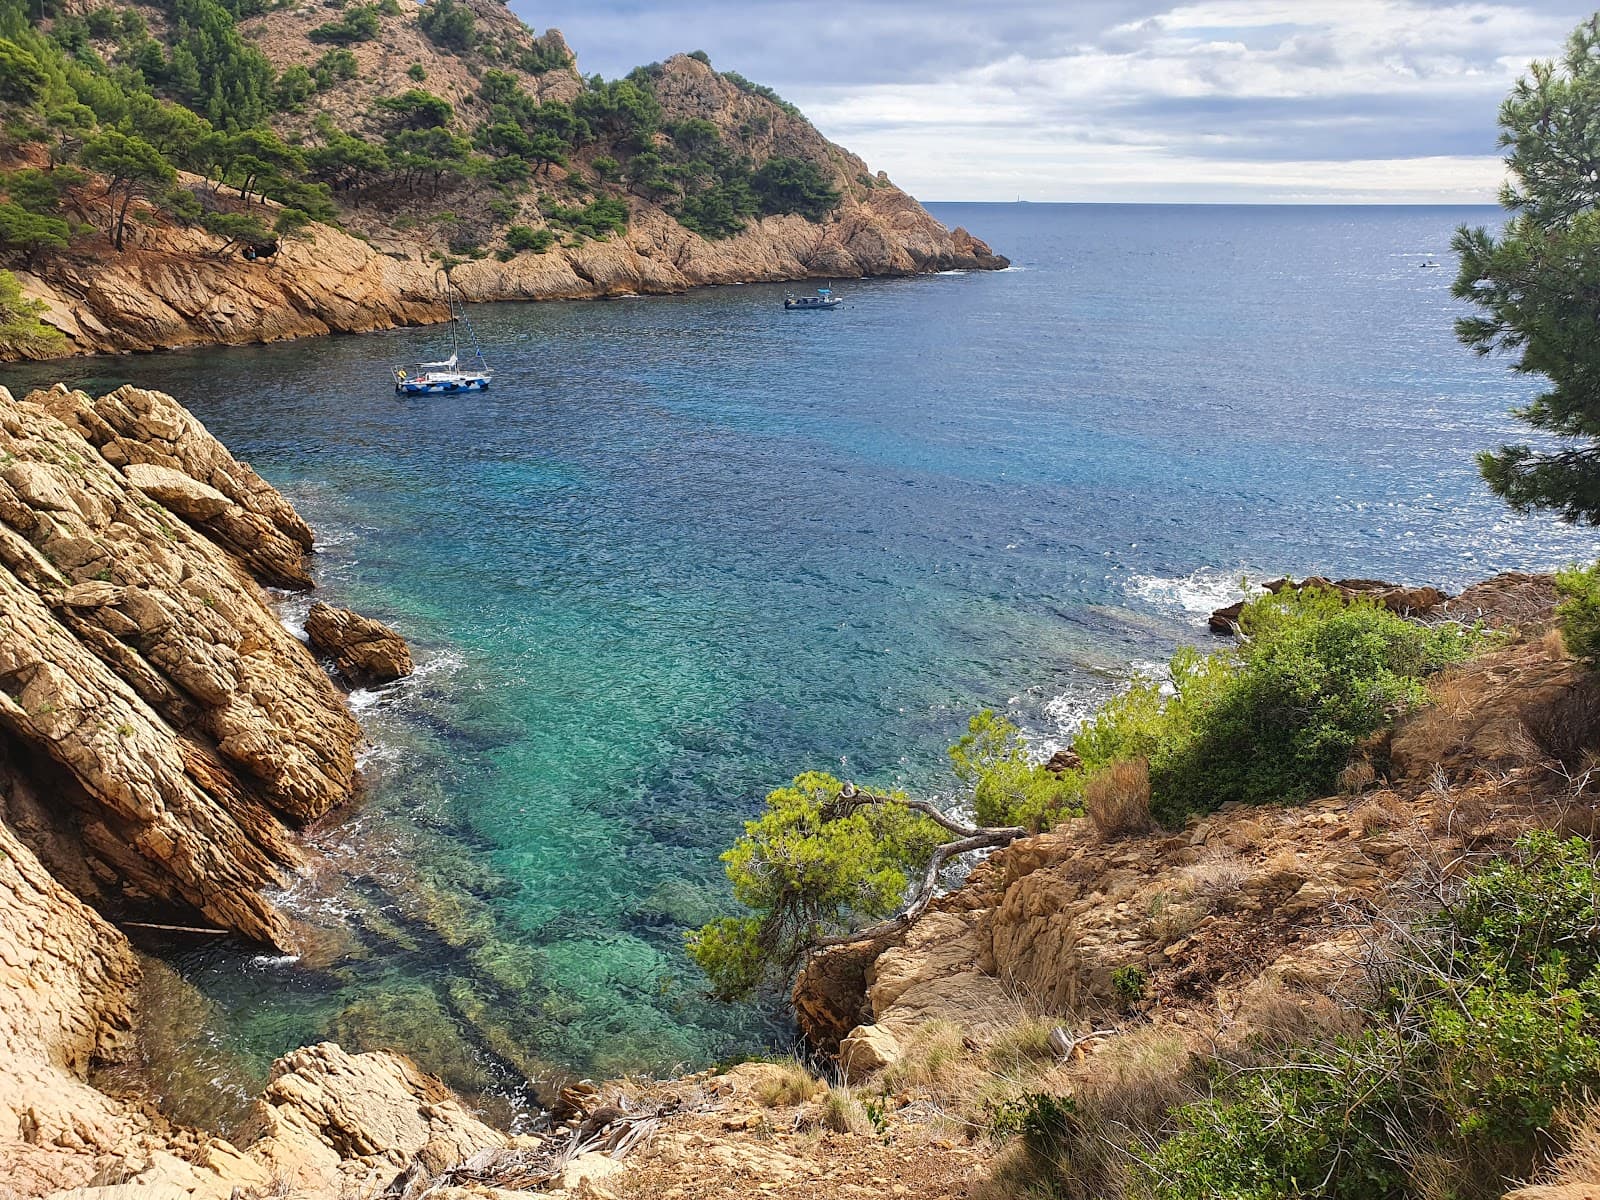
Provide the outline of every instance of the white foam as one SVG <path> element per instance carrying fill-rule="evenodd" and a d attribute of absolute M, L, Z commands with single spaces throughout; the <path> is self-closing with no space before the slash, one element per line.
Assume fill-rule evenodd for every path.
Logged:
<path fill-rule="evenodd" d="M 1219 608 L 1261 594 L 1260 584 L 1246 572 L 1201 568 L 1184 577 L 1132 576 L 1123 585 L 1127 596 L 1169 613 L 1207 615 Z"/>
<path fill-rule="evenodd" d="M 271 594 L 273 598 L 273 606 L 281 622 L 286 630 L 302 642 L 308 642 L 305 625 L 313 600 L 308 593 L 301 592 L 297 593 L 274 590 Z"/>
<path fill-rule="evenodd" d="M 966 269 L 951 269 L 937 272 L 936 274 L 942 276 L 963 276 L 969 273 Z"/>
<path fill-rule="evenodd" d="M 255 965 L 265 967 L 278 967 L 291 965 L 300 961 L 300 956 L 295 954 L 287 954 L 285 955 L 257 955 L 252 957 L 251 962 Z"/>

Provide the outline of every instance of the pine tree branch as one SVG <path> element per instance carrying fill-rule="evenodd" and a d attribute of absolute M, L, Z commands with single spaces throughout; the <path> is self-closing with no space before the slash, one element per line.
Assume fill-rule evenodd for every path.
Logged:
<path fill-rule="evenodd" d="M 814 939 L 810 944 L 812 949 L 820 949 L 890 936 L 905 930 L 925 912 L 935 895 L 940 871 L 950 859 L 978 850 L 1000 848 L 1028 834 L 1028 830 L 1020 826 L 1002 827 L 972 827 L 961 824 L 940 811 L 928 801 L 909 799 L 860 790 L 847 782 L 840 791 L 840 799 L 856 806 L 867 804 L 898 805 L 923 814 L 949 832 L 957 835 L 957 839 L 940 845 L 933 852 L 920 882 L 909 903 L 896 917 L 859 931 Z"/>

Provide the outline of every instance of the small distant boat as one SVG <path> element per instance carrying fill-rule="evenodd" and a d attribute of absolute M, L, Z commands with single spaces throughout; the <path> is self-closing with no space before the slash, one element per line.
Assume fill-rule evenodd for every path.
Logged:
<path fill-rule="evenodd" d="M 1426 269 L 1436 269 L 1441 267 L 1441 264 L 1437 262 L 1429 260 L 1420 264 L 1421 268 Z"/>
<path fill-rule="evenodd" d="M 452 334 L 452 352 L 447 359 L 394 368 L 394 383 L 396 395 L 433 395 L 488 391 L 492 374 L 458 297 L 446 279 L 445 290 L 450 309 L 450 323 Z M 465 329 L 471 346 L 470 362 L 462 364 L 461 329 Z"/>
<path fill-rule="evenodd" d="M 814 296 L 795 296 L 791 293 L 786 295 L 784 305 L 785 311 L 822 311 L 835 309 L 842 304 L 842 300 L 832 295 L 831 288 L 821 287 Z"/>

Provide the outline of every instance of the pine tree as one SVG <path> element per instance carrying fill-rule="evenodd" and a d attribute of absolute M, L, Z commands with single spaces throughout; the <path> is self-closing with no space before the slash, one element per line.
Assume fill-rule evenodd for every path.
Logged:
<path fill-rule="evenodd" d="M 1552 509 L 1569 522 L 1600 523 L 1600 316 L 1600 17 L 1597 13 L 1574 31 L 1561 62 L 1536 62 L 1504 102 L 1498 117 L 1513 179 L 1502 192 L 1501 203 L 1513 216 L 1499 237 L 1482 228 L 1460 228 L 1453 243 L 1461 263 L 1453 294 L 1476 305 L 1483 313 L 1457 322 L 1457 337 L 1481 354 L 1503 351 L 1517 354 L 1516 371 L 1546 377 L 1551 387 L 1514 415 L 1531 427 L 1556 439 L 1540 447 L 1517 443 L 1479 454 L 1479 466 L 1491 489 L 1517 510 Z"/>

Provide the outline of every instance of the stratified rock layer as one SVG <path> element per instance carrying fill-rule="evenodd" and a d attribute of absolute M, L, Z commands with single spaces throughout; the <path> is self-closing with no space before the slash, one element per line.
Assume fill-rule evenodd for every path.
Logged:
<path fill-rule="evenodd" d="M 60 388 L 17 401 L 0 388 L 0 815 L 60 882 L 111 917 L 205 924 L 286 948 L 293 942 L 287 924 L 263 895 L 299 857 L 286 828 L 317 817 L 351 794 L 360 731 L 329 677 L 274 613 L 259 583 L 304 584 L 311 532 L 278 493 L 234 457 L 170 397 L 126 387 L 98 399 Z"/>

